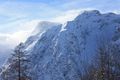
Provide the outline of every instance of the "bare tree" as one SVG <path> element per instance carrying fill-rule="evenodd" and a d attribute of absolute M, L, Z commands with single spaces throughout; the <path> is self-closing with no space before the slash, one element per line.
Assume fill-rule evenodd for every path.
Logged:
<path fill-rule="evenodd" d="M 107 40 L 105 43 L 103 42 L 102 41 L 100 45 L 98 45 L 97 51 L 94 62 L 94 66 L 92 63 L 91 66 L 93 67 L 89 67 L 86 71 L 84 75 L 82 76 L 81 80 L 120 80 L 120 46 L 117 44 L 111 42 L 107 42 Z"/>
<path fill-rule="evenodd" d="M 13 55 L 12 53 L 12 57 L 8 60 L 10 60 L 10 62 L 8 66 L 4 72 L 3 70 L 2 77 L 3 75 L 3 80 L 31 80 L 29 74 L 28 76 L 29 70 L 29 64 L 30 60 L 28 60 L 26 53 L 24 50 L 24 45 L 25 44 L 21 43 L 15 48 Z"/>

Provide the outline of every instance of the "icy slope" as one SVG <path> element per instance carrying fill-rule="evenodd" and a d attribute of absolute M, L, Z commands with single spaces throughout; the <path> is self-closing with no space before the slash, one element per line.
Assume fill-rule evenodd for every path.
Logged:
<path fill-rule="evenodd" d="M 39 30 L 34 32 L 38 32 L 35 35 L 30 37 L 25 43 L 26 47 L 25 49 L 29 54 L 32 63 L 31 67 L 32 71 L 33 80 L 80 80 L 81 71 L 83 74 L 84 72 L 84 67 L 88 67 L 86 66 L 89 65 L 94 61 L 94 58 L 93 58 L 96 53 L 97 45 L 99 44 L 99 40 L 103 40 L 101 39 L 113 41 L 119 44 L 120 44 L 120 35 L 115 33 L 118 32 L 119 34 L 120 30 L 120 15 L 117 15 L 112 13 L 102 14 L 98 11 L 96 10 L 92 10 L 94 11 L 86 11 L 82 13 L 82 14 L 75 18 L 75 20 L 67 22 L 66 25 L 60 26 L 62 25 L 57 25 L 46 30 L 41 33 L 41 30 L 39 34 Z"/>

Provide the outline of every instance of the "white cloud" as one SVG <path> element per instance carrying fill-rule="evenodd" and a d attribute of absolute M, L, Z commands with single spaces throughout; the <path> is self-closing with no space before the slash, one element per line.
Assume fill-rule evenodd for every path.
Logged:
<path fill-rule="evenodd" d="M 117 13 L 115 14 L 120 14 L 120 10 L 113 10 L 112 12 Z"/>
<path fill-rule="evenodd" d="M 35 30 L 35 28 L 41 20 L 37 19 L 38 20 L 29 20 L 22 22 L 24 23 L 19 23 L 18 29 L 19 28 L 20 30 L 29 31 L 33 31 L 34 28 Z"/>
<path fill-rule="evenodd" d="M 60 15 L 52 19 L 52 21 L 63 23 L 67 21 L 71 21 L 72 20 L 80 13 L 80 10 L 69 10 L 71 11 L 64 12 Z"/>
<path fill-rule="evenodd" d="M 51 20 L 55 22 L 65 23 L 65 22 L 74 20 L 74 18 L 75 18 L 79 15 L 85 10 L 92 10 L 92 8 L 88 8 L 84 9 L 81 9 L 69 10 L 65 12 L 63 12 L 58 16 L 56 16 L 56 17 Z"/>
<path fill-rule="evenodd" d="M 1 37 L 0 43 L 0 47 L 1 45 L 4 46 L 2 45 L 6 46 L 4 45 L 8 46 L 8 45 L 12 47 L 12 48 L 17 44 L 22 41 L 26 39 L 24 38 L 27 37 L 28 33 L 27 31 L 21 31 L 14 33 L 10 34 L 6 34 L 0 33 L 0 39 Z"/>
<path fill-rule="evenodd" d="M 24 42 L 27 38 L 27 37 L 31 35 L 30 34 L 39 22 L 41 20 L 30 20 L 32 21 L 27 21 L 23 23 L 20 23 L 18 27 L 18 29 L 15 33 L 15 31 L 11 33 L 0 33 L 0 46 L 3 45 L 11 45 L 9 46 L 13 47 L 20 43 L 20 42 Z"/>

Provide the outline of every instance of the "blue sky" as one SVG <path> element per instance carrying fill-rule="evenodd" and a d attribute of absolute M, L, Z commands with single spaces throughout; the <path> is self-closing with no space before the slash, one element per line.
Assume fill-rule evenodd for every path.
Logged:
<path fill-rule="evenodd" d="M 53 21 L 63 23 L 67 21 L 67 20 L 71 20 L 81 12 L 81 11 L 86 10 L 91 10 L 96 9 L 101 11 L 102 12 L 114 12 L 119 13 L 120 7 L 120 0 L 0 0 L 0 44 L 6 43 L 6 44 L 12 41 L 15 42 L 16 40 L 16 43 L 15 44 L 22 40 L 26 39 L 26 35 L 27 37 L 29 32 L 30 33 L 40 21 L 45 21 L 45 20 L 49 21 Z M 25 35 L 23 37 L 23 34 L 27 34 Z"/>

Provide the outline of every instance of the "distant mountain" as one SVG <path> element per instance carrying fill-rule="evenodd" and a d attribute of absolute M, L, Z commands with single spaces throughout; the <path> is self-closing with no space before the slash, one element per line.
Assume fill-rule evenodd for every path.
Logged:
<path fill-rule="evenodd" d="M 120 15 L 119 15 L 112 13 L 101 14 L 99 11 L 95 10 L 91 11 L 86 11 L 81 14 L 78 16 L 72 21 L 67 22 L 65 25 L 57 24 L 59 23 L 44 22 L 40 23 L 37 27 L 33 32 L 32 36 L 30 36 L 24 44 L 25 44 L 25 46 L 24 50 L 26 50 L 29 55 L 30 60 L 31 58 L 32 63 L 31 67 L 32 71 L 31 72 L 36 75 L 33 75 L 33 80 L 80 80 L 80 75 L 81 73 L 84 74 L 84 67 L 91 65 L 95 59 L 94 57 L 97 53 L 97 49 L 99 44 L 103 44 L 99 42 L 102 40 L 104 41 L 102 42 L 108 41 L 113 42 L 117 44 L 120 44 Z"/>

